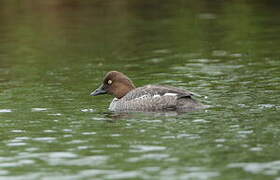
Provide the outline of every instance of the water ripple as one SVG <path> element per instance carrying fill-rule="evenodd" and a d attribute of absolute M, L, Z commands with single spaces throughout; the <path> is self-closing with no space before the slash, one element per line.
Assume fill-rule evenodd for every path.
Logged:
<path fill-rule="evenodd" d="M 162 146 L 156 146 L 140 145 L 133 145 L 130 147 L 133 149 L 129 151 L 134 152 L 142 152 L 157 151 L 161 151 L 166 149 L 166 147 Z"/>
<path fill-rule="evenodd" d="M 32 108 L 31 111 L 34 112 L 38 112 L 47 111 L 49 109 L 45 108 Z"/>
<path fill-rule="evenodd" d="M 10 109 L 0 109 L 0 113 L 8 113 L 13 111 Z"/>
<path fill-rule="evenodd" d="M 59 165 L 74 166 L 97 166 L 103 164 L 107 161 L 108 157 L 107 156 L 103 156 L 99 155 L 101 156 L 88 156 L 76 159 L 67 158 L 63 157 L 64 158 L 45 158 L 45 162 L 46 161 L 51 165 L 55 165 L 55 166 Z M 71 154 L 70 156 L 72 156 Z M 75 156 L 74 154 L 73 156 Z"/>
<path fill-rule="evenodd" d="M 280 173 L 280 161 L 274 161 L 270 162 L 263 162 L 259 163 L 255 162 L 247 163 L 232 163 L 227 166 L 227 167 L 232 168 L 242 168 L 244 171 L 255 174 L 256 174 L 275 175 L 279 173 Z"/>

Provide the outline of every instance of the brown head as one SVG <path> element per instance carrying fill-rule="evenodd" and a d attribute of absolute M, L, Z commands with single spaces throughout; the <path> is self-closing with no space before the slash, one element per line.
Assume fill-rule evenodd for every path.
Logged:
<path fill-rule="evenodd" d="M 129 91 L 133 90 L 135 87 L 133 83 L 127 76 L 120 72 L 116 71 L 111 71 L 107 73 L 100 87 L 90 94 L 90 95 L 95 96 L 103 94 L 109 94 L 113 95 L 119 99 L 126 95 Z"/>

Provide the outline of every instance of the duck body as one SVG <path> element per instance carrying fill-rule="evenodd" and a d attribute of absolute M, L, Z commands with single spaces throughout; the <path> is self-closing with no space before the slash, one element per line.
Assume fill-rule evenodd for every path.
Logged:
<path fill-rule="evenodd" d="M 126 95 L 120 99 L 116 98 L 113 99 L 109 107 L 109 110 L 114 111 L 145 111 L 172 110 L 176 110 L 180 111 L 185 110 L 196 109 L 204 106 L 192 98 L 194 94 L 190 92 L 177 88 L 167 86 L 153 85 L 147 85 L 142 87 L 137 88 L 131 91 Z"/>
<path fill-rule="evenodd" d="M 154 85 L 148 85 L 141 87 L 135 88 L 131 80 L 123 74 L 119 72 L 115 71 L 110 71 L 106 76 L 101 86 L 90 95 L 94 96 L 102 94 L 111 94 L 115 96 L 110 105 L 108 110 L 115 111 L 186 111 L 204 108 L 205 106 L 192 97 L 196 95 L 189 91 L 174 87 L 170 86 Z"/>

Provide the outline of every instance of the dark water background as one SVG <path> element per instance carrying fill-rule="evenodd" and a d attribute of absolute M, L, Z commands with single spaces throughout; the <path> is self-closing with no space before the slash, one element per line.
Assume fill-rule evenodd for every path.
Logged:
<path fill-rule="evenodd" d="M 276 1 L 247 1 L 243 0 L 233 1 L 180 1 L 92 0 L 31 1 L 1 0 L 0 6 L 0 180 L 32 180 L 121 179 L 203 180 L 207 179 L 228 180 L 280 180 L 280 127 L 279 123 L 280 97 L 280 3 Z M 199 100 L 212 106 L 206 110 L 177 115 L 170 113 L 137 113 L 123 114 L 111 113 L 107 109 L 112 97 L 108 96 L 90 97 L 89 93 L 99 85 L 104 74 L 112 69 L 124 72 L 139 86 L 152 83 L 172 85 L 193 91 L 204 96 Z"/>

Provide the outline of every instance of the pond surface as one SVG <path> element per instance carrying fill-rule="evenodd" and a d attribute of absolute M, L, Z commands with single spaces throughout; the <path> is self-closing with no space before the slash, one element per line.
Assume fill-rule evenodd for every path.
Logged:
<path fill-rule="evenodd" d="M 71 0 L 30 1 L 2 0 L 0 6 L 0 180 L 31 180 L 122 179 L 203 180 L 207 179 L 222 180 L 280 180 L 280 125 L 279 121 L 280 101 L 280 10 L 280 4 L 276 1 L 174 1 L 168 0 L 164 2 L 157 0 L 147 1 L 125 0 L 115 1 L 85 0 L 81 1 Z M 170 113 L 135 113 L 121 114 L 109 112 L 107 108 L 113 97 L 107 96 L 90 97 L 90 92 L 99 86 L 105 73 L 111 70 L 122 71 L 132 79 L 137 86 L 148 84 L 163 84 L 176 86 L 201 94 L 200 101 L 211 106 L 209 109 L 182 114 Z"/>

